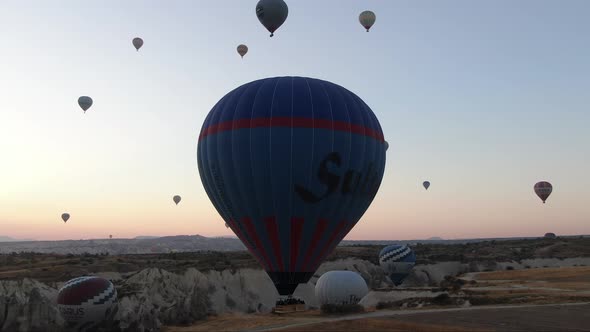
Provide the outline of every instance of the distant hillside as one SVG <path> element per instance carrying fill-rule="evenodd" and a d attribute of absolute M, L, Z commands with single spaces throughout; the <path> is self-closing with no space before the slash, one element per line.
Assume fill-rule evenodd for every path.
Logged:
<path fill-rule="evenodd" d="M 152 239 L 159 238 L 159 236 L 137 236 L 133 239 L 139 240 L 146 239 Z"/>
<path fill-rule="evenodd" d="M 0 242 L 12 242 L 27 241 L 31 241 L 33 240 L 23 239 L 16 239 L 6 236 L 0 236 Z"/>

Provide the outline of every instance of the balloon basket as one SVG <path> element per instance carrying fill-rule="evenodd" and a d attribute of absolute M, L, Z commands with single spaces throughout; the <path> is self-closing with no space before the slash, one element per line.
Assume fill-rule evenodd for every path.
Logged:
<path fill-rule="evenodd" d="M 272 312 L 276 314 L 286 314 L 299 312 L 303 312 L 307 310 L 305 302 L 299 299 L 288 297 L 288 298 L 277 300 L 275 306 L 272 311 Z"/>

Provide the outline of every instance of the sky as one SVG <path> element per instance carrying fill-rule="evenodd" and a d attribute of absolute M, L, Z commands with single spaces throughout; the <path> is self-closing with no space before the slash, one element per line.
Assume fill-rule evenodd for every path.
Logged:
<path fill-rule="evenodd" d="M 590 234 L 590 210 L 587 175 L 590 162 L 590 84 L 589 1 L 509 0 L 487 1 L 455 0 L 372 1 L 346 0 L 289 0 L 289 17 L 272 39 L 254 14 L 257 0 L 86 1 L 2 0 L 0 10 L 0 236 L 51 240 L 160 235 L 197 234 L 208 236 L 232 236 L 208 198 L 199 178 L 196 157 L 197 138 L 207 112 L 228 92 L 245 83 L 265 77 L 296 75 L 328 80 L 349 89 L 363 99 L 377 115 L 389 145 L 384 179 L 375 200 L 346 239 L 400 239 L 538 236 L 550 231 L 559 234 Z M 544 206 L 532 191 L 535 181 L 551 181 L 555 190 Z M 374 10 L 378 19 L 368 34 L 357 20 L 362 10 Z M 76 102 L 80 95 L 90 95 L 95 103 L 85 115 Z M 235 49 L 242 42 L 250 47 L 242 61 Z M 137 53 L 130 42 L 140 36 L 146 43 Z M 59 216 L 65 211 L 73 217 L 64 225 Z M 427 192 L 421 187 L 424 179 L 433 183 Z M 171 198 L 181 194 L 182 202 L 176 207 Z"/>

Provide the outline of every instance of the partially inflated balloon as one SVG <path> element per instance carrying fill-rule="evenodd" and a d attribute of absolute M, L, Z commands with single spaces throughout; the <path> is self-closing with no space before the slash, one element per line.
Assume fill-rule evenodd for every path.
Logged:
<path fill-rule="evenodd" d="M 244 55 L 248 52 L 248 47 L 246 45 L 240 44 L 239 46 L 238 44 L 237 51 L 238 53 L 243 59 Z"/>
<path fill-rule="evenodd" d="M 197 156 L 200 176 L 208 196 L 224 220 L 266 270 L 281 295 L 291 295 L 298 284 L 307 282 L 323 260 L 352 228 L 369 207 L 381 183 L 385 165 L 385 153 L 383 135 L 379 122 L 373 112 L 358 96 L 338 85 L 322 80 L 300 77 L 278 77 L 259 80 L 245 84 L 230 92 L 215 105 L 206 118 L 200 133 Z"/>
<path fill-rule="evenodd" d="M 389 245 L 382 250 L 379 255 L 379 263 L 382 268 L 389 276 L 392 281 L 396 286 L 400 285 L 407 276 L 408 276 L 415 264 L 416 257 L 413 251 L 407 245 Z"/>
<path fill-rule="evenodd" d="M 144 42 L 143 42 L 142 38 L 137 37 L 132 40 L 132 43 L 134 47 L 135 47 L 137 51 L 141 48 Z"/>
<path fill-rule="evenodd" d="M 372 27 L 376 20 L 376 16 L 374 12 L 370 11 L 363 11 L 359 16 L 359 21 L 364 28 L 365 28 L 368 33 L 370 31 L 368 30 Z"/>
<path fill-rule="evenodd" d="M 176 194 L 173 198 L 173 202 L 174 201 L 177 206 L 178 204 L 181 200 L 181 197 L 177 195 Z"/>
<path fill-rule="evenodd" d="M 63 213 L 61 216 L 61 217 L 64 222 L 64 223 L 68 221 L 70 217 L 70 214 L 68 213 Z"/>
<path fill-rule="evenodd" d="M 286 3 L 282 0 L 260 0 L 256 7 L 256 14 L 259 20 L 264 27 L 271 33 L 270 37 L 274 36 L 274 33 L 285 21 L 288 15 L 288 7 Z"/>
<path fill-rule="evenodd" d="M 93 102 L 92 98 L 87 96 L 81 96 L 80 98 L 79 96 L 78 102 L 79 106 L 83 109 L 84 113 L 92 106 Z"/>
<path fill-rule="evenodd" d="M 428 190 L 429 186 L 430 186 L 430 182 L 429 181 L 425 181 L 424 180 L 423 185 L 426 190 Z"/>
<path fill-rule="evenodd" d="M 117 293 L 113 283 L 106 279 L 93 276 L 85 276 L 70 280 L 63 285 L 58 294 L 57 299 L 57 307 L 62 317 L 66 322 L 68 328 L 80 331 L 86 331 L 100 326 L 111 321 L 117 310 Z"/>
<path fill-rule="evenodd" d="M 544 204 L 552 192 L 552 186 L 549 182 L 543 181 L 539 182 L 534 185 L 534 190 L 537 195 L 543 202 Z"/>

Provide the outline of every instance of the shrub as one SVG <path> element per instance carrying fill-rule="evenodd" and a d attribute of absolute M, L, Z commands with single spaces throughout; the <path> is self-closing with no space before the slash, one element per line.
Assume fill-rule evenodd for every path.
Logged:
<path fill-rule="evenodd" d="M 507 265 L 506 270 L 514 270 L 514 267 L 512 266 L 508 266 Z"/>

